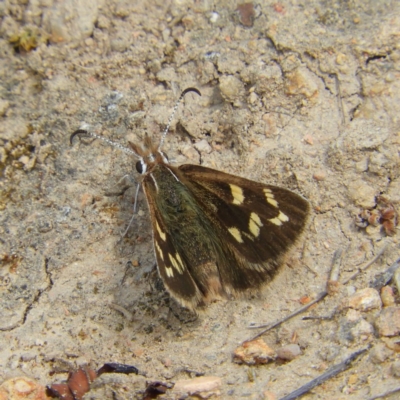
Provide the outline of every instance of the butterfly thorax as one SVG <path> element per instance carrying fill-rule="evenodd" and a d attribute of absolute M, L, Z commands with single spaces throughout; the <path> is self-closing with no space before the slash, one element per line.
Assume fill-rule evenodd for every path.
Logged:
<path fill-rule="evenodd" d="M 208 292 L 213 291 L 213 297 L 222 292 L 216 261 L 221 251 L 218 247 L 218 243 L 214 240 L 213 227 L 209 220 L 205 218 L 201 206 L 195 198 L 185 177 L 178 168 L 164 163 L 157 163 L 144 175 L 143 184 L 152 218 L 156 257 L 164 262 L 168 274 L 176 276 L 187 274 L 196 282 L 197 290 L 202 293 L 201 297 L 208 297 Z M 188 281 L 187 291 L 193 291 L 191 285 Z"/>

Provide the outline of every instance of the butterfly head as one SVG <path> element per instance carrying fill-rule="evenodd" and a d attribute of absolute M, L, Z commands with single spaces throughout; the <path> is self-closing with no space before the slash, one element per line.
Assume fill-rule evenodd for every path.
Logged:
<path fill-rule="evenodd" d="M 151 170 L 155 165 L 162 163 L 167 164 L 169 163 L 167 155 L 161 151 L 160 146 L 155 144 L 150 137 L 146 135 L 144 141 L 143 146 L 130 142 L 129 141 L 129 145 L 131 149 L 139 159 L 136 163 L 136 169 L 140 174 L 144 174 Z"/>

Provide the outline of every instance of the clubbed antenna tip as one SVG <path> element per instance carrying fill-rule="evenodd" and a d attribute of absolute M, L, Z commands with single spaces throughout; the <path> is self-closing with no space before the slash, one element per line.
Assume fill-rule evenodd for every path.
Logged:
<path fill-rule="evenodd" d="M 137 153 L 132 150 L 128 148 L 123 146 L 120 144 L 109 139 L 103 137 L 92 132 L 88 131 L 84 129 L 79 129 L 77 130 L 71 134 L 70 138 L 70 142 L 71 146 L 73 143 L 73 139 L 77 136 L 79 136 L 92 137 L 103 141 L 114 147 L 119 149 L 125 152 L 138 158 L 141 158 Z"/>

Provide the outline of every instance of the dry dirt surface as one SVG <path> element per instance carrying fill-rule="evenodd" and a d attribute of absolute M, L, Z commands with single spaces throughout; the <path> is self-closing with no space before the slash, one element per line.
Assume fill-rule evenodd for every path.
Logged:
<path fill-rule="evenodd" d="M 366 349 L 347 369 L 306 394 L 305 399 L 371 399 L 400 387 L 399 337 L 400 333 L 399 276 L 374 286 L 376 276 L 390 267 L 400 255 L 395 212 L 400 206 L 400 48 L 400 3 L 396 1 L 262 1 L 245 6 L 236 1 L 12 0 L 0 2 L 0 255 L 0 398 L 18 398 L 7 390 L 11 378 L 26 377 L 43 386 L 66 380 L 68 372 L 86 363 L 96 369 L 110 361 L 137 366 L 139 375 L 106 374 L 96 380 L 85 399 L 142 399 L 147 382 L 158 381 L 170 386 L 202 375 L 216 384 L 197 396 L 226 399 L 279 399 L 320 375 L 356 351 Z M 164 148 L 173 164 L 200 164 L 258 181 L 288 188 L 308 198 L 313 209 L 310 223 L 301 241 L 291 253 L 276 278 L 259 293 L 212 303 L 195 315 L 176 304 L 165 290 L 156 270 L 150 221 L 144 194 L 140 192 L 137 212 L 126 236 L 121 238 L 132 217 L 136 184 L 140 178 L 132 156 L 99 140 L 85 138 L 69 143 L 71 133 L 82 126 L 126 147 L 128 141 L 140 142 L 146 134 L 159 138 L 182 90 L 188 87 L 197 87 L 203 95 L 187 94 L 173 120 Z M 295 348 L 290 361 L 274 357 L 266 364 L 255 357 L 243 365 L 233 358 L 239 344 L 259 333 L 248 326 L 272 323 L 292 313 L 325 290 L 336 251 L 342 251 L 338 286 L 317 305 L 264 334 L 261 339 L 274 352 Z M 191 396 L 169 389 L 158 399 L 176 399 Z M 383 252 L 364 273 L 348 279 L 384 248 Z M 32 390 L 21 398 L 35 398 Z M 394 394 L 386 394 L 386 399 L 399 398 Z"/>

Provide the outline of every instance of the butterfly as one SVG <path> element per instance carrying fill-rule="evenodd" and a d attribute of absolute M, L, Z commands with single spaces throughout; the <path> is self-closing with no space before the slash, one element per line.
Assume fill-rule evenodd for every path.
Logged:
<path fill-rule="evenodd" d="M 175 112 L 184 96 L 190 92 L 202 95 L 196 88 L 188 88 L 182 92 L 158 144 L 147 135 L 142 145 L 130 143 L 128 151 L 137 158 L 136 169 L 142 176 L 141 184 L 147 200 L 153 231 L 154 250 L 159 273 L 170 295 L 184 306 L 192 310 L 217 298 L 233 296 L 249 289 L 255 289 L 272 280 L 281 265 L 286 254 L 298 240 L 305 229 L 310 212 L 310 203 L 300 195 L 281 187 L 261 183 L 199 165 L 186 164 L 179 166 L 171 165 L 166 154 L 161 149 Z M 116 145 L 109 140 L 80 128 L 71 135 L 70 142 L 76 136 L 91 136 Z"/>

